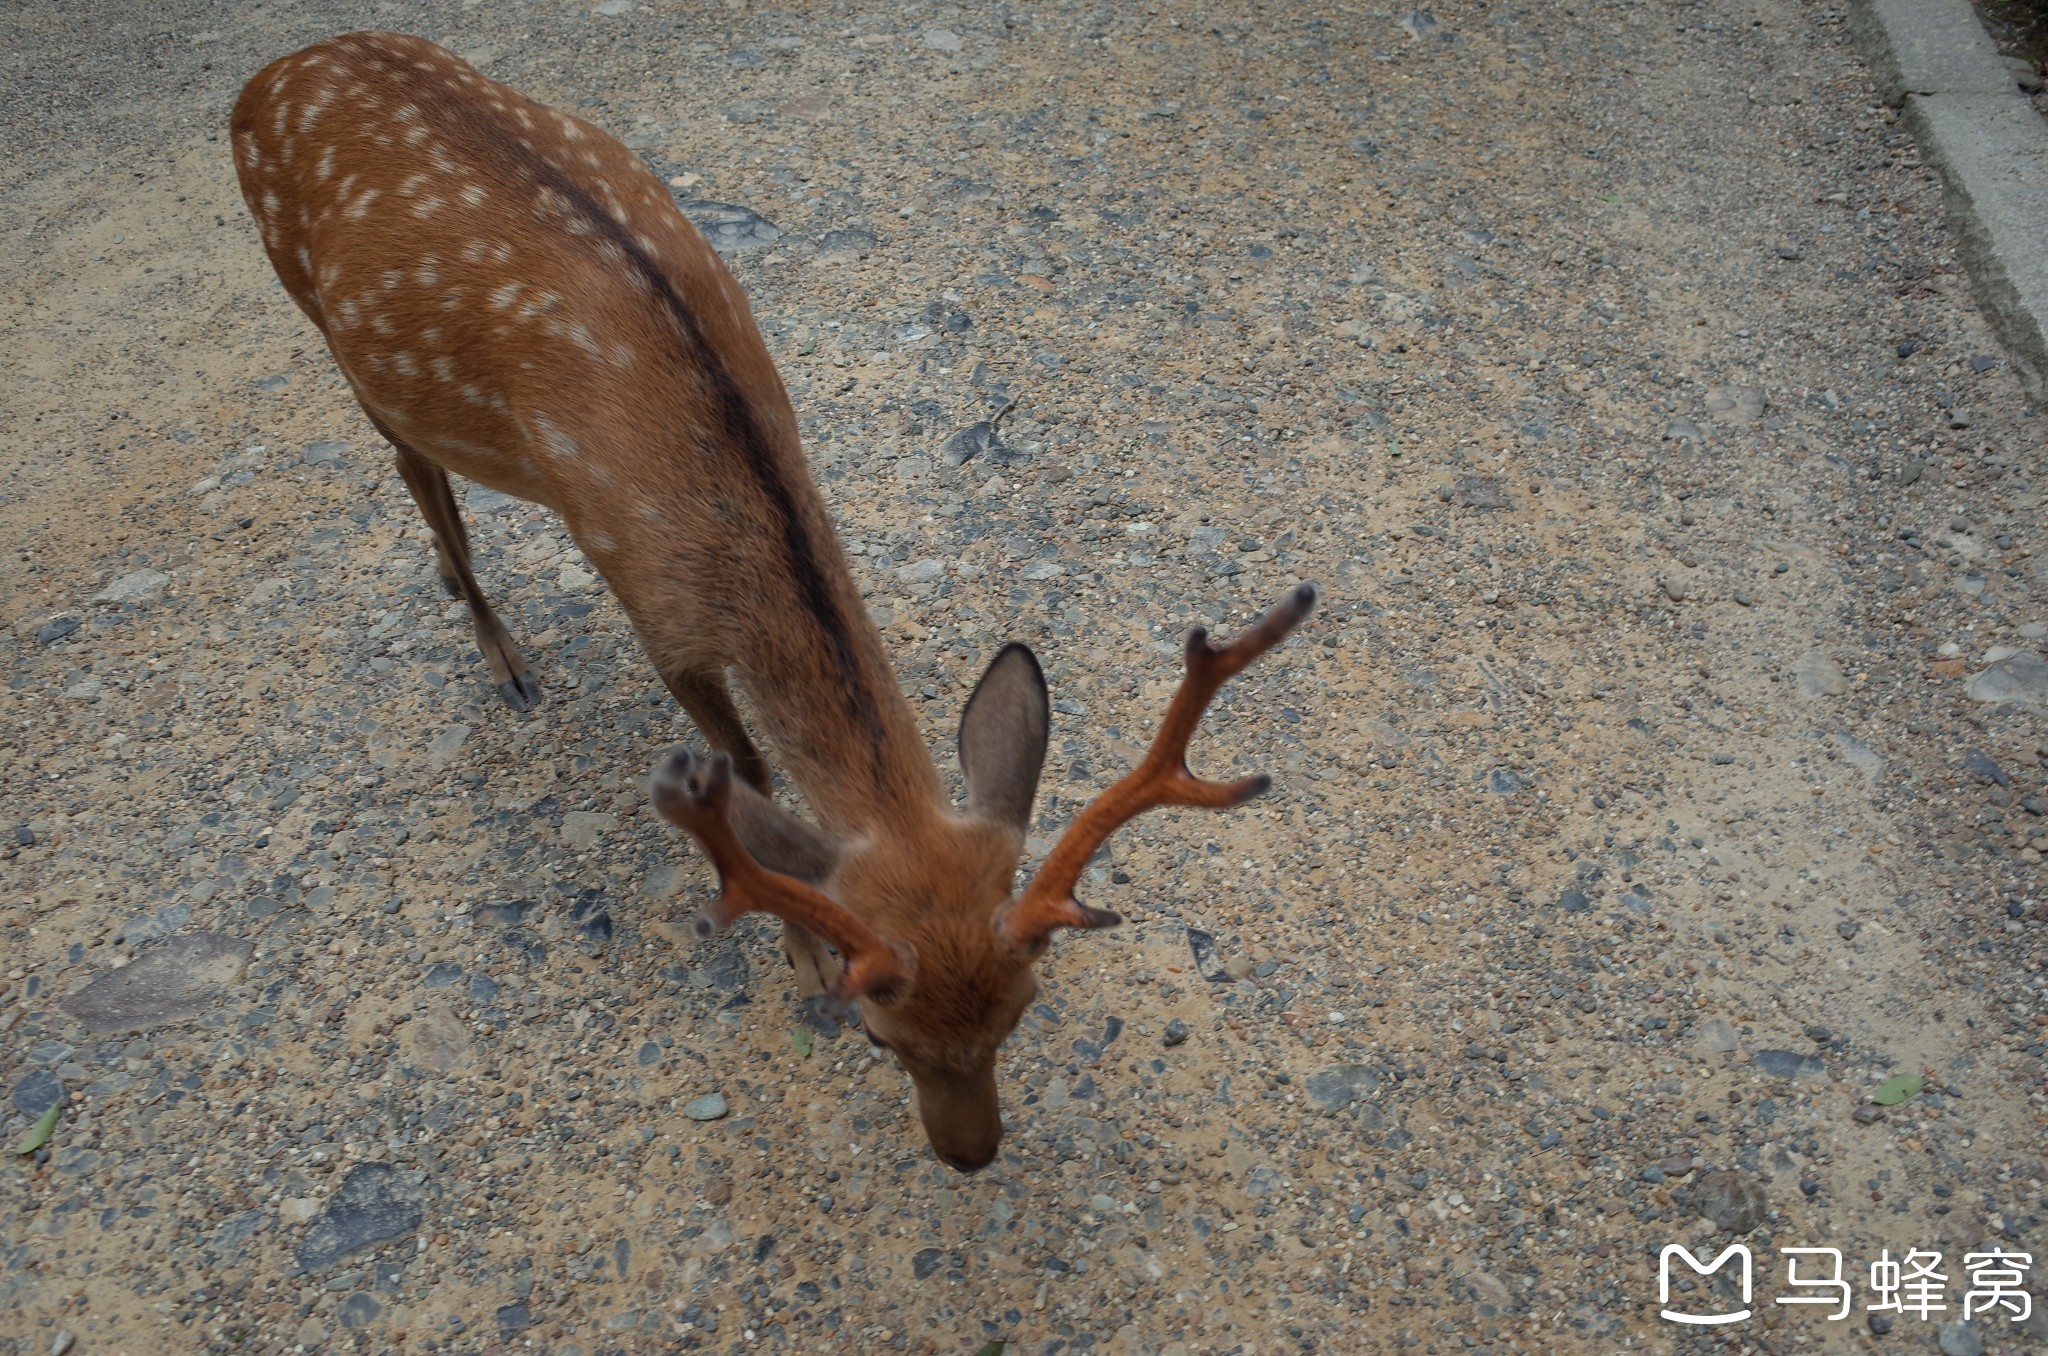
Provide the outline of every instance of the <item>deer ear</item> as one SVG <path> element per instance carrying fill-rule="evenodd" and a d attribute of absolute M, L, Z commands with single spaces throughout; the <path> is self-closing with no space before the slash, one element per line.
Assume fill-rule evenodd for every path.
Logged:
<path fill-rule="evenodd" d="M 959 735 L 959 755 L 968 790 L 969 809 L 974 815 L 1022 834 L 1027 830 L 1048 742 L 1049 708 L 1046 681 L 1030 647 L 1013 641 L 1000 651 L 977 685 L 963 713 Z"/>

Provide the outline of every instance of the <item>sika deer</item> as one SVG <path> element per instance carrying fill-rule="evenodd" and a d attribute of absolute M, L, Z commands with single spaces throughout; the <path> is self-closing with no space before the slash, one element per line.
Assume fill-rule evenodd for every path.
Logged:
<path fill-rule="evenodd" d="M 1186 744 L 1216 688 L 1295 627 L 1316 596 L 1305 585 L 1228 648 L 1189 638 L 1187 677 L 1146 760 L 1077 818 L 1025 891 L 1011 894 L 1050 728 L 1045 682 L 1031 650 L 1015 643 L 999 652 L 967 703 L 958 738 L 969 798 L 963 814 L 950 806 L 806 468 L 789 399 L 734 280 L 643 162 L 605 132 L 490 81 L 437 46 L 417 38 L 364 32 L 331 39 L 273 63 L 248 83 L 232 115 L 241 187 L 284 288 L 319 328 L 370 420 L 394 447 L 400 473 L 432 530 L 443 581 L 469 605 L 480 649 L 507 704 L 523 712 L 541 695 L 533 674 L 477 587 L 448 471 L 556 510 L 618 598 L 660 676 L 718 754 L 672 756 L 653 779 L 657 808 L 700 840 L 724 888 L 696 926 L 704 934 L 752 908 L 784 918 L 783 946 L 806 996 L 862 1006 L 870 1038 L 895 1050 L 913 1079 L 929 1139 L 944 1162 L 971 1172 L 992 1159 L 1001 1135 L 994 1054 L 1036 991 L 1032 965 L 1055 929 L 1106 927 L 1119 917 L 1078 904 L 1071 893 L 1088 858 L 1119 824 L 1152 805 L 1235 806 L 1266 789 L 1263 776 L 1225 785 L 1197 781 L 1185 769 Z M 729 697 L 728 673 L 740 683 L 820 824 L 815 828 L 771 804 L 766 766 Z"/>

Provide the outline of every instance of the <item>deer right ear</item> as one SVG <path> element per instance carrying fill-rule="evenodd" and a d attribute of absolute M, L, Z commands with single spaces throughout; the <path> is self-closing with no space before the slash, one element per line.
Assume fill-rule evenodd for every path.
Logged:
<path fill-rule="evenodd" d="M 1030 647 L 1013 641 L 1000 651 L 977 685 L 963 713 L 959 735 L 959 757 L 966 780 L 970 813 L 1023 834 L 1028 827 L 1049 736 L 1049 706 L 1046 680 Z"/>

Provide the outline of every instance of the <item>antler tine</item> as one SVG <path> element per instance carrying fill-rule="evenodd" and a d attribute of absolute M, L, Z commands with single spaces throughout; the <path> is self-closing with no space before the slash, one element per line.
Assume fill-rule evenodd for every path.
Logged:
<path fill-rule="evenodd" d="M 1267 791 L 1272 781 L 1265 773 L 1223 784 L 1194 777 L 1186 767 L 1187 744 L 1220 686 L 1281 641 L 1308 613 L 1318 596 L 1313 585 L 1303 584 L 1227 646 L 1211 646 L 1205 628 L 1193 628 L 1186 643 L 1186 673 L 1143 762 L 1087 806 L 1072 822 L 1021 896 L 1007 909 L 1000 925 L 1009 943 L 1020 952 L 1035 952 L 1057 927 L 1092 928 L 1112 926 L 1122 921 L 1119 914 L 1082 905 L 1072 893 L 1088 860 L 1118 827 L 1147 810 L 1168 804 L 1219 809 L 1240 805 Z"/>
<path fill-rule="evenodd" d="M 774 914 L 827 940 L 839 953 L 844 964 L 840 978 L 825 997 L 829 1003 L 842 1007 L 865 995 L 884 1001 L 912 978 L 914 959 L 906 946 L 879 936 L 832 898 L 801 880 L 764 867 L 740 841 L 727 816 L 731 784 L 731 757 L 721 752 L 701 760 L 687 750 L 678 750 L 653 774 L 652 799 L 663 816 L 695 837 L 719 873 L 722 893 L 693 920 L 693 929 L 700 938 L 708 938 L 751 910 Z"/>

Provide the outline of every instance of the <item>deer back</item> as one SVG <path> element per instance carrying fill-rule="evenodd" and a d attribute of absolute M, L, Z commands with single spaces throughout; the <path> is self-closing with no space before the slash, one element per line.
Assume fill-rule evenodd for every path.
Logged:
<path fill-rule="evenodd" d="M 387 434 L 451 472 L 557 510 L 621 603 L 660 670 L 735 673 L 814 806 L 842 830 L 872 830 L 879 815 L 919 813 L 938 800 L 937 782 L 804 460 L 791 403 L 735 280 L 649 167 L 608 133 L 488 79 L 431 42 L 395 34 L 359 33 L 334 38 L 273 63 L 249 82 L 232 116 L 234 152 L 244 194 L 283 286 L 322 332 L 364 409 Z"/>

